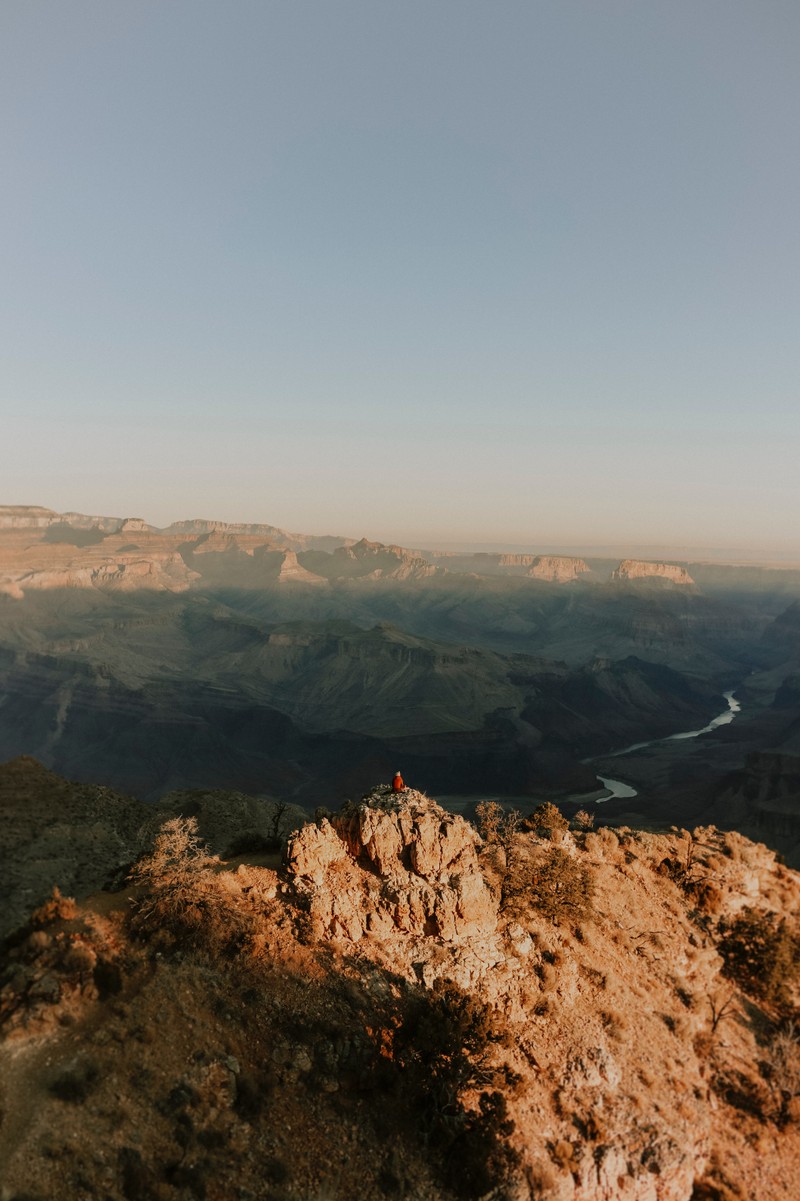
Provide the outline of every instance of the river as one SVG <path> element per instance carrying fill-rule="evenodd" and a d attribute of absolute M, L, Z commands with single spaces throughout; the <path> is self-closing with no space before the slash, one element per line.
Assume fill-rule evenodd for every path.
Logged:
<path fill-rule="evenodd" d="M 723 693 L 728 707 L 704 727 L 671 735 L 656 739 L 635 743 L 600 757 L 605 759 L 621 757 L 647 747 L 664 743 L 692 739 L 711 732 L 720 727 L 731 723 L 740 711 L 741 707 L 740 703 L 735 697 L 734 690 Z M 614 799 L 629 799 L 638 796 L 637 790 L 623 781 L 608 777 L 598 775 L 597 779 L 610 791 L 610 796 L 597 799 L 598 803 Z"/>

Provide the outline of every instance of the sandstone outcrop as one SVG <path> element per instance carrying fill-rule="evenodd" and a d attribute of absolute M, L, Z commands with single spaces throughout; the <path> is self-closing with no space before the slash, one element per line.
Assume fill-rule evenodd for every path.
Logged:
<path fill-rule="evenodd" d="M 628 559 L 622 561 L 612 573 L 611 580 L 616 581 L 649 580 L 665 581 L 670 584 L 682 586 L 693 585 L 695 581 L 684 567 L 674 564 Z"/>
<path fill-rule="evenodd" d="M 62 519 L 54 511 L 38 506 L 26 506 L 2 505 L 0 509 L 0 530 L 11 529 L 34 529 L 45 528 Z"/>
<path fill-rule="evenodd" d="M 571 556 L 542 555 L 536 556 L 527 573 L 531 578 L 545 580 L 557 583 L 568 583 L 580 578 L 582 574 L 591 571 L 583 559 Z"/>
<path fill-rule="evenodd" d="M 178 592 L 185 590 L 198 575 L 188 569 L 183 559 L 175 552 L 145 556 L 137 549 L 126 553 L 122 550 L 115 555 L 93 555 L 101 561 L 85 565 L 76 562 L 57 569 L 24 571 L 17 574 L 0 570 L 0 592 L 20 600 L 28 591 L 64 588 L 98 588 L 122 591 L 149 589 Z"/>
<path fill-rule="evenodd" d="M 300 564 L 295 551 L 288 550 L 280 552 L 280 561 L 277 576 L 278 583 L 299 583 L 315 585 L 327 585 L 328 581 L 322 577 L 309 571 Z"/>
<path fill-rule="evenodd" d="M 423 558 L 398 545 L 375 542 L 362 538 L 359 542 L 337 548 L 332 554 L 331 575 L 346 578 L 356 577 L 372 579 L 417 580 L 440 574 L 442 569 L 436 567 Z"/>
<path fill-rule="evenodd" d="M 339 814 L 304 827 L 289 840 L 286 867 L 296 893 L 307 908 L 316 937 L 376 940 L 410 972 L 431 981 L 436 975 L 437 945 L 444 943 L 459 948 L 448 968 L 466 986 L 481 974 L 481 965 L 496 964 L 503 957 L 496 935 L 498 904 L 483 875 L 477 854 L 482 839 L 463 819 L 442 809 L 436 802 L 411 788 L 394 795 L 388 786 L 376 789 L 357 804 L 348 803 Z"/>
<path fill-rule="evenodd" d="M 329 553 L 341 546 L 349 545 L 355 540 L 342 537 L 327 535 L 316 536 L 289 532 L 278 527 L 263 523 L 236 523 L 205 519 L 190 519 L 172 523 L 162 531 L 165 535 L 181 537 L 185 539 L 197 538 L 206 535 L 224 535 L 237 538 L 253 538 L 295 551 L 307 551 L 312 550 Z"/>
<path fill-rule="evenodd" d="M 125 518 L 120 523 L 117 530 L 114 532 L 121 533 L 135 533 L 150 532 L 154 531 L 154 527 L 150 525 L 140 518 Z"/>
<path fill-rule="evenodd" d="M 507 553 L 494 556 L 488 554 L 484 556 L 476 555 L 475 559 L 485 558 L 495 560 L 497 566 L 501 568 L 524 569 L 530 568 L 536 561 L 538 556 L 531 554 L 517 554 Z"/>

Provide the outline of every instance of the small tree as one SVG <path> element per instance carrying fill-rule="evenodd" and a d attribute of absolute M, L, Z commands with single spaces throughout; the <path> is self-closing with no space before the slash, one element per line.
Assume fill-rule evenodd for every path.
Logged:
<path fill-rule="evenodd" d="M 564 834 L 569 828 L 569 822 L 561 813 L 557 806 L 550 802 L 544 802 L 537 807 L 526 821 L 527 825 L 537 834 L 557 843 L 561 841 Z"/>
<path fill-rule="evenodd" d="M 594 828 L 595 815 L 581 808 L 574 816 L 573 821 L 575 828 L 581 831 L 588 831 Z"/>
<path fill-rule="evenodd" d="M 721 938 L 718 948 L 725 962 L 724 973 L 752 995 L 783 1011 L 791 1007 L 792 993 L 800 977 L 800 937 L 795 925 L 773 913 L 748 907 L 732 920 L 719 924 Z"/>
<path fill-rule="evenodd" d="M 478 830 L 485 842 L 490 843 L 500 842 L 500 830 L 504 812 L 502 806 L 494 801 L 482 801 L 476 807 L 476 813 L 478 821 Z"/>
<path fill-rule="evenodd" d="M 131 879 L 145 889 L 134 914 L 134 928 L 140 932 L 167 934 L 187 942 L 200 942 L 211 947 L 230 940 L 242 927 L 242 914 L 237 911 L 232 897 L 220 888 L 216 871 L 221 862 L 198 837 L 197 817 L 176 817 L 164 823 L 156 837 L 152 852 L 138 862 L 131 874 Z"/>

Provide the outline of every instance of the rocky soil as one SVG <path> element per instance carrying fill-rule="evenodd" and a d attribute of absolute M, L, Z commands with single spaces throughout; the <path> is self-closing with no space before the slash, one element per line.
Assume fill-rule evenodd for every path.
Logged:
<path fill-rule="evenodd" d="M 522 822 L 490 808 L 482 811 L 483 835 L 418 792 L 380 789 L 332 814 L 323 810 L 290 839 L 283 868 L 216 862 L 197 842 L 191 819 L 171 820 L 127 888 L 70 905 L 57 896 L 6 944 L 0 1006 L 3 1024 L 0 1177 L 3 1198 L 303 1199 L 492 1197 L 498 1201 L 791 1201 L 800 1177 L 800 1045 L 791 1018 L 798 1013 L 797 925 L 800 878 L 763 846 L 709 828 L 658 835 L 566 824 L 553 809 L 542 808 Z"/>

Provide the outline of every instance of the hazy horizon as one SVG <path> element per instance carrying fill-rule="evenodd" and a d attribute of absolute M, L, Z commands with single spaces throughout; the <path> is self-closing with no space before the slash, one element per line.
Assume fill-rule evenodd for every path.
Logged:
<path fill-rule="evenodd" d="M 763 7 L 739 0 L 654 0 L 650 3 L 441 0 L 440 4 L 304 0 L 288 5 L 198 0 L 112 6 L 93 0 L 61 6 L 30 0 L 3 10 L 0 66 L 5 182 L 0 198 L 4 252 L 3 314 L 9 350 L 0 367 L 0 477 L 4 494 L 59 509 L 139 514 L 158 525 L 194 514 L 418 545 L 696 546 L 769 557 L 799 556 L 800 302 L 799 8 L 785 0 Z"/>
<path fill-rule="evenodd" d="M 357 532 L 326 527 L 318 523 L 311 528 L 302 528 L 296 523 L 280 524 L 267 518 L 238 517 L 224 518 L 209 512 L 175 515 L 157 520 L 143 510 L 116 511 L 109 507 L 95 505 L 77 509 L 33 502 L 9 502 L 0 497 L 0 507 L 41 507 L 60 514 L 77 514 L 83 517 L 126 519 L 141 519 L 158 529 L 167 529 L 171 524 L 186 521 L 224 522 L 233 525 L 272 525 L 289 533 L 316 536 L 330 536 L 357 540 L 361 538 L 377 542 L 397 544 L 409 549 L 423 552 L 460 553 L 514 553 L 555 554 L 601 558 L 634 558 L 736 564 L 800 566 L 800 548 L 766 543 L 759 547 L 735 546 L 706 546 L 698 544 L 611 541 L 603 544 L 583 542 L 548 542 L 545 538 L 510 542 L 501 534 L 489 541 L 478 539 L 448 540 L 448 538 L 420 540 L 410 537 L 396 536 L 360 526 Z"/>

